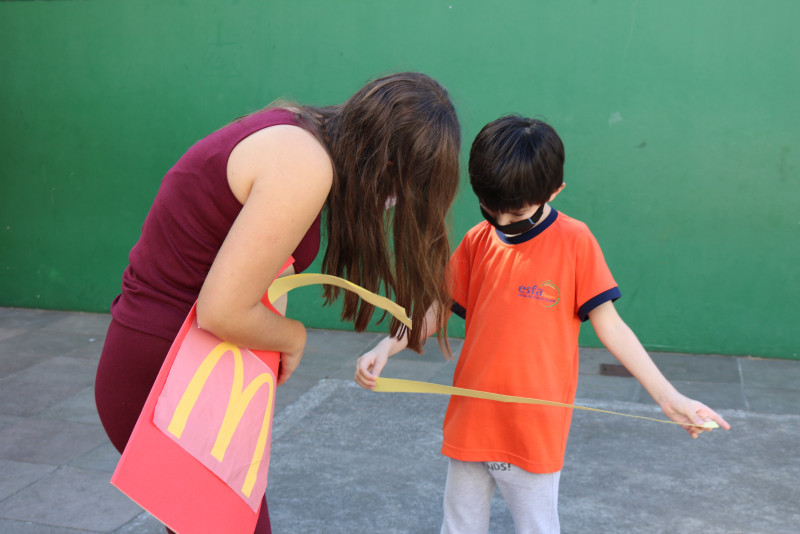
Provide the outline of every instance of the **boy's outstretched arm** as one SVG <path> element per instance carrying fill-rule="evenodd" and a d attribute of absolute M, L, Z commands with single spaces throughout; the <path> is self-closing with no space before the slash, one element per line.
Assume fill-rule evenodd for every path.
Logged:
<path fill-rule="evenodd" d="M 375 387 L 376 381 L 389 358 L 407 347 L 408 337 L 404 334 L 399 338 L 388 336 L 380 341 L 375 347 L 360 357 L 356 364 L 355 380 L 362 388 L 371 389 Z M 441 325 L 436 325 L 439 307 L 439 303 L 435 301 L 426 312 L 425 321 L 421 328 L 424 328 L 424 338 L 429 337 L 441 329 Z M 449 317 L 449 312 L 442 316 L 442 321 L 446 321 Z"/>
<path fill-rule="evenodd" d="M 679 423 L 701 424 L 712 420 L 727 430 L 731 427 L 721 416 L 708 407 L 679 393 L 659 370 L 634 333 L 620 317 L 612 302 L 608 301 L 600 305 L 589 313 L 589 318 L 601 342 L 637 379 L 670 419 Z M 702 432 L 709 430 L 692 426 L 683 426 L 693 438 L 697 438 Z"/>

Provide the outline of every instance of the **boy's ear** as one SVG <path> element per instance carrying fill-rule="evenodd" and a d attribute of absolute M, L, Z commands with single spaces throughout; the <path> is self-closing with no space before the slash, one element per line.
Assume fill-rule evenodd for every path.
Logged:
<path fill-rule="evenodd" d="M 564 188 L 566 184 L 567 183 L 562 183 L 560 187 L 555 191 L 553 192 L 548 201 L 548 202 L 552 202 L 556 197 Z"/>

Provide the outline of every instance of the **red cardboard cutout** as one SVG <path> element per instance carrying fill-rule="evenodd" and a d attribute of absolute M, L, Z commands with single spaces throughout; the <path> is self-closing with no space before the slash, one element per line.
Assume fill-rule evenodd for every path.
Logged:
<path fill-rule="evenodd" d="M 197 326 L 194 306 L 182 327 L 167 356 L 110 482 L 170 528 L 179 533 L 252 533 L 257 522 L 259 504 L 266 488 L 274 393 L 280 358 L 278 352 L 252 351 L 227 344 Z M 262 302 L 275 312 L 265 295 Z M 255 471 L 249 468 L 254 459 L 258 463 Z M 291 265 L 291 258 L 282 270 Z"/>
<path fill-rule="evenodd" d="M 270 368 L 250 351 L 225 342 L 208 332 L 198 328 L 195 319 L 179 349 L 155 408 L 153 423 L 165 434 L 221 479 L 247 503 L 253 511 L 257 511 L 266 488 L 269 456 L 269 433 L 272 418 L 276 378 Z"/>

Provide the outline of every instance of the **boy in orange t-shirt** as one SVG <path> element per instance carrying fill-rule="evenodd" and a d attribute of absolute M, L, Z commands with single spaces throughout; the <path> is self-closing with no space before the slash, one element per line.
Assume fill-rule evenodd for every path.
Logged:
<path fill-rule="evenodd" d="M 563 189 L 564 148 L 558 134 L 543 121 L 508 115 L 486 125 L 476 137 L 470 153 L 469 174 L 485 220 L 468 231 L 450 260 L 452 310 L 466 320 L 464 344 L 454 373 L 454 386 L 573 404 L 578 378 L 578 336 L 581 322 L 590 320 L 600 340 L 643 385 L 669 418 L 679 423 L 700 424 L 712 420 L 729 430 L 728 422 L 709 408 L 680 394 L 663 376 L 631 330 L 618 315 L 612 302 L 621 296 L 596 240 L 585 224 L 556 211 L 548 205 Z M 511 512 L 518 532 L 559 533 L 557 508 L 558 486 L 572 413 L 570 409 L 538 405 L 507 403 L 452 396 L 444 419 L 442 453 L 450 458 L 444 501 L 443 533 L 487 532 L 491 497 L 498 486 Z M 386 338 L 357 361 L 356 382 L 371 389 L 389 357 L 406 347 L 405 338 Z M 429 313 L 425 327 L 428 335 L 438 330 L 434 313 Z M 693 438 L 707 429 L 685 426 Z"/>

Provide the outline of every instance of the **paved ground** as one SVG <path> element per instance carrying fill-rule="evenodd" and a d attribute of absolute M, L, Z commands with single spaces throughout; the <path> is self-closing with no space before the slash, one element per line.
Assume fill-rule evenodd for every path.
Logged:
<path fill-rule="evenodd" d="M 795 534 L 800 532 L 800 362 L 732 357 L 654 354 L 658 365 L 680 390 L 713 406 L 734 426 L 730 432 L 718 431 L 693 442 L 676 426 L 576 410 L 561 486 L 560 511 L 563 533 L 628 533 Z M 439 396 L 373 393 L 358 388 L 351 380 L 355 358 L 379 340 L 379 335 L 311 330 L 305 358 L 292 380 L 277 391 L 268 498 L 275 533 L 437 533 L 447 461 L 438 453 L 446 398 Z M 105 315 L 0 308 L 0 533 L 161 533 L 161 525 L 107 483 L 119 456 L 106 440 L 95 411 L 92 389 L 95 369 L 109 317 Z M 584 349 L 577 403 L 605 409 L 658 417 L 660 413 L 634 379 L 600 375 L 599 366 L 615 360 L 604 350 Z M 423 356 L 403 352 L 391 360 L 384 376 L 448 383 L 453 369 L 434 346 Z M 491 533 L 513 532 L 513 526 L 500 498 L 494 499 Z"/>

